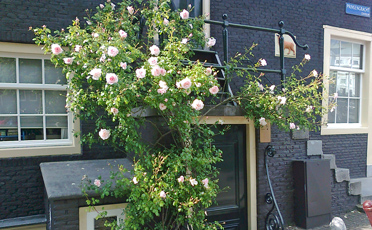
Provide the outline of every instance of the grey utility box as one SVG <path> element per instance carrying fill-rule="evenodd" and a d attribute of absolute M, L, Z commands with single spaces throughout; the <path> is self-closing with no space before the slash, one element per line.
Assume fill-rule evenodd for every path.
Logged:
<path fill-rule="evenodd" d="M 317 227 L 329 223 L 331 216 L 331 182 L 330 161 L 327 159 L 317 159 L 315 160 L 302 160 L 293 162 L 294 188 L 294 216 L 296 225 L 305 229 Z"/>

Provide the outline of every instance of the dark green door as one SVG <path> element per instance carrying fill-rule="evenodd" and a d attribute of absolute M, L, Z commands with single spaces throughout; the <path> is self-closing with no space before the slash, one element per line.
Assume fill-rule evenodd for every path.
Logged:
<path fill-rule="evenodd" d="M 223 151 L 223 161 L 216 166 L 220 168 L 219 183 L 220 188 L 229 188 L 219 194 L 217 198 L 217 205 L 208 209 L 208 221 L 218 221 L 223 224 L 224 228 L 227 230 L 243 230 L 247 229 L 247 194 L 246 145 L 246 138 L 245 125 L 231 125 L 231 128 L 223 136 L 221 135 L 215 137 L 215 146 Z"/>

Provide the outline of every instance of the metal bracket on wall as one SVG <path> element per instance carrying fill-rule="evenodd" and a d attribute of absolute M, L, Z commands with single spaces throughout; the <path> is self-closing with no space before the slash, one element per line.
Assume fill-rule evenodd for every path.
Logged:
<path fill-rule="evenodd" d="M 270 193 L 265 194 L 265 201 L 267 204 L 271 204 L 272 206 L 270 210 L 267 214 L 265 218 L 265 228 L 268 230 L 283 230 L 284 228 L 284 221 L 277 203 L 275 197 L 273 189 L 270 178 L 268 165 L 267 158 L 268 157 L 273 157 L 276 153 L 275 149 L 272 145 L 268 145 L 265 149 L 264 155 L 264 159 L 267 178 L 270 190 Z M 272 212 L 275 210 L 276 208 L 276 212 Z"/>

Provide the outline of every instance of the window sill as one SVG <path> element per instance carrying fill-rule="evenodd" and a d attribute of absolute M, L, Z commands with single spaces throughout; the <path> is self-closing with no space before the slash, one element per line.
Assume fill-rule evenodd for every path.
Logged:
<path fill-rule="evenodd" d="M 346 126 L 338 126 L 340 127 L 334 126 L 332 127 L 322 126 L 321 131 L 321 135 L 331 135 L 350 134 L 361 134 L 368 133 L 369 130 L 368 127 L 364 127 Z"/>

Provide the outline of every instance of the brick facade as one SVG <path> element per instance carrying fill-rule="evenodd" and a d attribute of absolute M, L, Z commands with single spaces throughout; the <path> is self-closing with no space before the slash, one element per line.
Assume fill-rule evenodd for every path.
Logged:
<path fill-rule="evenodd" d="M 323 25 L 326 25 L 372 33 L 371 18 L 364 18 L 345 14 L 345 1 L 279 1 L 262 0 L 264 1 L 218 0 L 220 1 L 211 1 L 211 19 L 221 21 L 224 13 L 228 14 L 228 22 L 279 29 L 278 23 L 281 19 L 285 23 L 284 27 L 295 35 L 300 44 L 308 44 L 310 48 L 307 52 L 297 48 L 297 59 L 285 58 L 286 69 L 290 73 L 292 65 L 299 63 L 305 53 L 309 53 L 312 58 L 303 71 L 304 75 L 315 69 L 321 73 L 323 68 Z M 306 152 L 306 140 L 292 140 L 290 133 L 280 131 L 273 127 L 271 144 L 276 148 L 277 155 L 269 160 L 271 178 L 277 200 L 286 224 L 294 224 L 293 215 L 294 206 L 293 201 L 293 184 L 292 161 L 296 159 L 306 159 L 319 158 L 320 156 L 307 157 Z M 323 154 L 335 154 L 337 167 L 349 168 L 351 178 L 366 177 L 367 134 L 321 136 L 319 132 L 310 132 L 310 140 L 323 140 Z M 244 52 L 244 48 L 257 41 L 258 45 L 254 50 L 255 56 L 254 63 L 260 58 L 266 59 L 270 69 L 280 69 L 279 58 L 274 56 L 274 35 L 270 33 L 231 28 L 229 28 L 229 57 L 238 52 Z M 263 229 L 265 216 L 271 207 L 265 203 L 264 197 L 266 193 L 270 191 L 267 182 L 264 164 L 264 150 L 268 144 L 257 142 L 257 187 L 258 229 Z M 334 178 L 334 170 L 332 170 L 331 186 L 332 196 L 332 216 L 336 216 L 353 209 L 359 201 L 357 196 L 348 196 L 347 182 L 337 183 Z M 211 35 L 217 39 L 217 44 L 215 48 L 219 53 L 220 57 L 223 58 L 222 36 L 222 27 L 211 25 Z M 273 74 L 266 74 L 267 79 L 265 80 L 267 84 L 278 84 L 281 76 Z M 235 79 L 231 83 L 233 90 L 237 91 L 245 79 Z M 354 1 L 351 3 L 369 6 L 369 1 Z M 257 141 L 259 136 L 257 131 Z"/>

